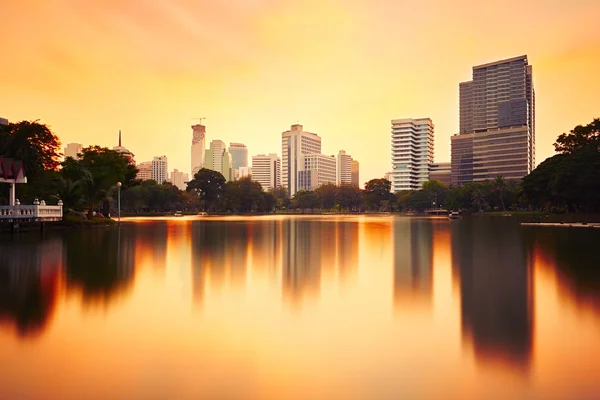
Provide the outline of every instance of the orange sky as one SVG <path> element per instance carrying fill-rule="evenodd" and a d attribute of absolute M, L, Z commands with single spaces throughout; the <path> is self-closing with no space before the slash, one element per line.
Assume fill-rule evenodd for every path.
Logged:
<path fill-rule="evenodd" d="M 323 138 L 323 151 L 331 155 L 343 148 L 361 163 L 361 183 L 390 171 L 390 119 L 406 117 L 431 117 L 436 127 L 435 161 L 450 161 L 450 136 L 458 131 L 458 83 L 471 78 L 471 66 L 527 53 L 533 66 L 537 103 L 537 163 L 554 153 L 552 144 L 558 134 L 600 116 L 600 32 L 597 26 L 598 0 L 535 0 L 516 2 L 422 0 L 418 1 L 332 0 L 182 0 L 158 1 L 2 0 L 0 42 L 3 57 L 0 66 L 0 116 L 12 121 L 39 119 L 50 126 L 62 141 L 115 146 L 119 129 L 123 130 L 124 145 L 134 152 L 138 163 L 166 153 L 170 167 L 189 172 L 192 117 L 206 117 L 207 138 L 246 143 L 250 154 L 281 152 L 281 132 L 297 121 Z"/>

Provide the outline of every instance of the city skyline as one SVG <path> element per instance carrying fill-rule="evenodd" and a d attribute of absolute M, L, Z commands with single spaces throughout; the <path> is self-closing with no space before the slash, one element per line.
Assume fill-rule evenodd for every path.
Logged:
<path fill-rule="evenodd" d="M 158 2 L 148 6 L 141 15 L 134 4 L 99 3 L 73 4 L 64 0 L 33 5 L 10 0 L 3 5 L 4 21 L 0 43 L 13 62 L 4 65 L 0 80 L 4 95 L 0 111 L 9 121 L 37 120 L 49 125 L 65 145 L 72 142 L 114 146 L 112 133 L 122 129 L 127 135 L 127 145 L 139 160 L 151 160 L 156 154 L 168 154 L 173 168 L 186 172 L 190 167 L 189 127 L 198 115 L 205 117 L 211 136 L 229 143 L 242 140 L 253 154 L 279 152 L 278 133 L 292 122 L 298 122 L 327 139 L 322 153 L 335 155 L 342 147 L 361 162 L 361 184 L 388 171 L 390 161 L 377 155 L 389 152 L 389 119 L 426 115 L 436 122 L 436 163 L 450 160 L 450 136 L 459 132 L 457 83 L 470 80 L 470 67 L 524 53 L 534 66 L 537 101 L 536 166 L 554 153 L 552 144 L 557 135 L 596 116 L 600 81 L 595 71 L 600 57 L 594 50 L 600 46 L 600 38 L 594 30 L 597 2 L 580 0 L 570 3 L 531 1 L 517 12 L 499 2 L 480 9 L 467 0 L 449 4 L 437 0 L 409 4 L 358 1 L 348 5 L 331 1 L 281 2 L 256 1 L 233 7 L 227 4 L 194 5 L 182 2 Z M 395 15 L 427 14 L 426 20 L 406 21 L 398 27 Z M 23 19 L 49 34 L 41 35 L 26 28 Z M 498 19 L 512 29 L 488 29 Z M 404 63 L 406 53 L 417 59 L 418 63 Z M 579 21 L 576 31 L 567 21 Z M 415 41 L 411 32 L 419 32 Z"/>

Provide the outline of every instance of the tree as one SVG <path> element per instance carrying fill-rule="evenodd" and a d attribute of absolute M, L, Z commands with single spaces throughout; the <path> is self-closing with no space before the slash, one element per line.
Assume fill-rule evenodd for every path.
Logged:
<path fill-rule="evenodd" d="M 315 195 L 316 193 L 320 205 L 322 209 L 333 209 L 336 204 L 336 196 L 338 188 L 335 184 L 329 183 L 319 186 L 315 191 Z"/>
<path fill-rule="evenodd" d="M 273 194 L 276 200 L 275 208 L 279 209 L 286 209 L 291 207 L 291 201 L 287 189 L 281 186 L 269 189 L 268 192 Z"/>
<path fill-rule="evenodd" d="M 507 185 L 504 179 L 501 175 L 497 175 L 493 182 L 493 191 L 497 193 L 500 199 L 501 204 L 504 212 L 506 211 L 504 201 L 504 194 L 507 188 Z"/>
<path fill-rule="evenodd" d="M 592 149 L 600 153 L 600 119 L 596 118 L 589 124 L 585 126 L 579 125 L 574 128 L 569 134 L 563 133 L 559 136 L 554 144 L 556 152 L 564 154 L 572 154 L 585 149 Z"/>
<path fill-rule="evenodd" d="M 423 191 L 427 194 L 430 199 L 430 203 L 433 207 L 434 203 L 437 208 L 445 203 L 445 196 L 448 190 L 448 188 L 443 182 L 435 180 L 428 180 L 423 183 L 422 187 Z"/>
<path fill-rule="evenodd" d="M 474 189 L 471 196 L 472 200 L 472 204 L 477 207 L 479 212 L 483 211 L 482 210 L 482 205 L 485 204 L 485 196 L 481 189 L 477 188 L 475 189 Z"/>
<path fill-rule="evenodd" d="M 107 200 L 111 190 L 115 188 L 117 182 L 121 182 L 125 190 L 134 183 L 137 169 L 125 158 L 115 151 L 97 146 L 91 146 L 83 149 L 79 160 L 75 160 L 71 158 L 67 158 L 62 164 L 61 176 L 65 179 L 74 182 L 79 182 L 82 192 L 87 210 L 88 218 L 92 217 L 94 211 L 99 204 Z"/>
<path fill-rule="evenodd" d="M 205 208 L 208 210 L 212 210 L 223 193 L 225 182 L 224 176 L 219 172 L 203 168 L 195 174 L 193 179 L 188 183 L 186 191 L 195 193 L 205 204 Z"/>
<path fill-rule="evenodd" d="M 343 185 L 338 188 L 337 192 L 336 201 L 337 205 L 339 205 L 341 209 L 353 211 L 360 211 L 362 204 L 362 198 L 361 191 L 358 187 L 350 185 Z"/>
<path fill-rule="evenodd" d="M 296 208 L 303 210 L 308 209 L 314 209 L 318 207 L 319 203 L 318 197 L 316 195 L 313 191 L 300 190 L 294 195 L 293 202 Z"/>
<path fill-rule="evenodd" d="M 365 200 L 367 207 L 372 210 L 378 210 L 382 208 L 382 202 L 390 200 L 391 196 L 391 182 L 386 179 L 373 179 L 365 184 L 365 188 L 364 192 Z"/>

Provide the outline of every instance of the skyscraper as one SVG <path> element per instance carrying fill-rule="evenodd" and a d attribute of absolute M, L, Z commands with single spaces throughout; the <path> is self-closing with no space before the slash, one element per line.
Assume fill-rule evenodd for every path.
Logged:
<path fill-rule="evenodd" d="M 357 187 L 360 185 L 359 174 L 359 163 L 357 160 L 353 160 L 352 163 L 352 174 L 351 183 L 352 185 Z"/>
<path fill-rule="evenodd" d="M 280 159 L 275 153 L 271 153 L 268 155 L 257 155 L 252 157 L 252 180 L 259 182 L 265 191 L 274 188 L 281 186 L 281 168 Z"/>
<path fill-rule="evenodd" d="M 185 190 L 187 186 L 187 183 L 189 179 L 188 174 L 180 171 L 177 170 L 179 169 L 174 169 L 171 173 L 171 175 L 170 182 L 175 186 L 181 190 Z"/>
<path fill-rule="evenodd" d="M 152 163 L 152 172 L 151 179 L 155 181 L 159 184 L 163 184 L 163 182 L 167 181 L 168 175 L 167 161 L 167 157 L 163 155 L 164 156 L 158 156 L 153 158 Z"/>
<path fill-rule="evenodd" d="M 200 124 L 196 124 L 191 126 L 193 133 L 191 148 L 191 169 L 192 177 L 202 168 L 204 167 L 205 147 L 205 134 L 206 130 L 205 126 Z"/>
<path fill-rule="evenodd" d="M 248 151 L 247 147 L 243 144 L 239 143 L 231 143 L 228 150 L 231 155 L 232 161 L 232 169 L 238 169 L 242 167 L 248 167 Z"/>
<path fill-rule="evenodd" d="M 231 156 L 229 152 L 227 152 L 225 143 L 220 140 L 214 140 L 210 142 L 209 150 L 208 148 L 205 152 L 204 163 L 204 168 L 220 172 L 225 178 L 228 181 L 232 180 L 231 161 Z"/>
<path fill-rule="evenodd" d="M 300 156 L 308 154 L 321 154 L 321 138 L 316 134 L 303 131 L 302 125 L 294 124 L 290 130 L 282 133 L 282 146 L 281 169 L 282 184 L 287 190 L 291 197 L 299 190 L 298 185 L 298 172 L 304 170 L 304 160 L 300 161 Z"/>
<path fill-rule="evenodd" d="M 8 119 L 4 118 L 0 118 L 0 125 L 8 125 L 9 123 Z"/>
<path fill-rule="evenodd" d="M 298 162 L 303 166 L 299 167 L 297 179 L 297 190 L 314 190 L 323 185 L 336 183 L 336 157 L 332 155 L 328 156 L 320 153 L 316 154 L 311 154 L 299 155 Z"/>
<path fill-rule="evenodd" d="M 429 164 L 433 163 L 434 151 L 434 124 L 430 118 L 424 118 L 416 119 L 409 118 L 405 119 L 396 119 L 391 121 L 392 125 L 392 174 L 393 178 L 392 185 L 392 191 L 395 192 L 403 190 L 416 190 L 420 189 L 423 183 L 428 180 L 429 174 Z"/>
<path fill-rule="evenodd" d="M 337 174 L 336 183 L 338 186 L 343 185 L 352 185 L 352 169 L 353 161 L 351 156 L 347 154 L 344 150 L 340 150 L 337 156 Z"/>
<path fill-rule="evenodd" d="M 452 157 L 452 184 L 460 184 L 473 181 L 483 181 L 501 175 L 508 179 L 521 179 L 535 168 L 535 96 L 532 77 L 532 66 L 528 64 L 527 56 L 525 55 L 473 67 L 473 80 L 459 84 L 460 106 L 460 121 L 459 134 L 451 137 Z"/>
<path fill-rule="evenodd" d="M 76 143 L 69 143 L 64 149 L 64 155 L 65 159 L 68 157 L 72 157 L 72 158 L 77 160 L 79 158 L 78 154 L 81 153 L 81 152 L 83 148 L 82 144 Z"/>

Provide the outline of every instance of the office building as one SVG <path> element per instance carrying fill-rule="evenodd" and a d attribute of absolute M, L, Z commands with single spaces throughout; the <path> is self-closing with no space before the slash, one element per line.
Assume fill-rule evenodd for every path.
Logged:
<path fill-rule="evenodd" d="M 80 154 L 83 148 L 82 144 L 76 143 L 69 143 L 64 149 L 64 158 L 70 157 L 76 160 L 79 159 L 78 153 L 79 154 Z"/>
<path fill-rule="evenodd" d="M 282 186 L 286 188 L 291 197 L 299 190 L 298 185 L 298 173 L 304 169 L 304 160 L 300 161 L 301 155 L 314 154 L 321 154 L 321 138 L 316 134 L 303 131 L 303 126 L 298 124 L 293 124 L 290 130 L 282 133 L 282 145 L 281 170 Z"/>
<path fill-rule="evenodd" d="M 147 162 L 142 162 L 137 165 L 138 171 L 136 178 L 143 181 L 152 179 L 152 162 L 150 161 L 145 161 Z"/>
<path fill-rule="evenodd" d="M 392 183 L 393 183 L 393 173 L 391 172 L 386 172 L 383 179 L 387 180 Z"/>
<path fill-rule="evenodd" d="M 188 180 L 189 182 L 189 177 L 187 173 L 184 173 L 175 169 L 171 172 L 170 182 L 179 189 L 182 190 L 186 190 L 187 184 Z"/>
<path fill-rule="evenodd" d="M 122 156 L 128 159 L 128 161 L 134 165 L 135 165 L 135 163 L 134 154 L 126 148 L 122 146 L 121 135 L 121 130 L 119 130 L 118 145 L 113 147 L 113 150 L 117 152 Z"/>
<path fill-rule="evenodd" d="M 314 190 L 323 185 L 336 183 L 336 157 L 322 154 L 308 154 L 299 156 L 299 163 L 301 163 L 303 167 L 299 169 L 297 186 L 298 190 Z"/>
<path fill-rule="evenodd" d="M 274 153 L 266 155 L 257 155 L 252 157 L 252 180 L 259 182 L 265 191 L 281 186 L 281 165 L 280 158 Z"/>
<path fill-rule="evenodd" d="M 238 143 L 231 143 L 228 150 L 231 155 L 231 161 L 232 159 L 231 165 L 234 170 L 244 167 L 248 167 L 248 152 L 247 148 L 244 144 Z"/>
<path fill-rule="evenodd" d="M 395 119 L 391 121 L 392 127 L 392 191 L 397 192 L 403 190 L 418 190 L 429 177 L 429 164 L 433 163 L 434 151 L 434 124 L 430 118 L 424 118 L 416 119 L 409 118 L 405 119 Z"/>
<path fill-rule="evenodd" d="M 200 124 L 196 124 L 191 126 L 193 133 L 191 148 L 191 171 L 192 177 L 202 168 L 204 167 L 205 145 L 206 127 Z"/>
<path fill-rule="evenodd" d="M 237 176 L 234 178 L 237 180 L 242 179 L 240 178 L 251 177 L 252 175 L 252 168 L 250 167 L 241 167 L 236 170 Z"/>
<path fill-rule="evenodd" d="M 336 183 L 338 186 L 345 185 L 352 185 L 352 170 L 353 160 L 351 156 L 347 154 L 344 150 L 340 150 L 337 156 L 337 172 Z"/>
<path fill-rule="evenodd" d="M 532 77 L 532 66 L 528 64 L 527 56 L 521 56 L 473 67 L 473 80 L 459 84 L 460 108 L 459 113 L 460 117 L 459 134 L 451 136 L 452 160 L 452 167 L 451 179 L 453 184 L 460 185 L 468 182 L 492 179 L 501 174 L 505 179 L 521 179 L 535 168 L 535 96 Z"/>
<path fill-rule="evenodd" d="M 352 165 L 351 184 L 354 186 L 359 187 L 360 183 L 359 176 L 359 163 L 356 159 L 352 161 Z"/>
<path fill-rule="evenodd" d="M 204 167 L 205 168 L 216 171 L 220 173 L 225 177 L 226 181 L 230 181 L 233 180 L 233 175 L 231 166 L 232 162 L 230 153 L 226 150 L 226 146 L 224 142 L 220 140 L 214 140 L 210 142 L 209 149 L 205 150 Z"/>
<path fill-rule="evenodd" d="M 168 180 L 168 168 L 167 157 L 163 155 L 164 156 L 158 156 L 153 158 L 152 163 L 152 170 L 151 179 L 156 181 L 159 185 L 163 183 Z"/>
<path fill-rule="evenodd" d="M 430 164 L 429 169 L 429 180 L 435 180 L 443 183 L 446 185 L 451 185 L 451 162 L 446 162 L 444 163 L 436 163 Z"/>
<path fill-rule="evenodd" d="M 9 123 L 8 119 L 2 118 L 0 118 L 0 125 L 8 125 Z"/>

